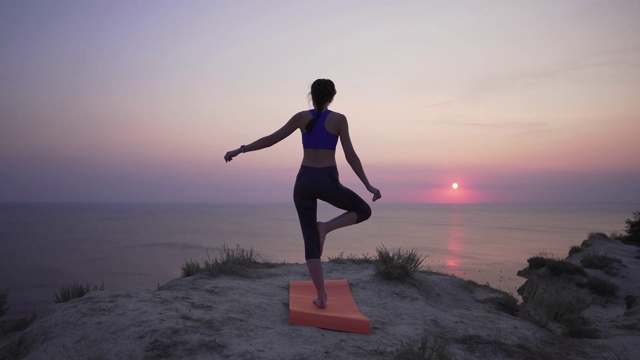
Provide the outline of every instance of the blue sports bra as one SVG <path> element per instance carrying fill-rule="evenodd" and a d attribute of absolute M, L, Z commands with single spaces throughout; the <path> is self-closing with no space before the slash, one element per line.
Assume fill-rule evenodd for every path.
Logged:
<path fill-rule="evenodd" d="M 302 134 L 303 149 L 320 149 L 335 150 L 337 145 L 338 136 L 327 131 L 325 127 L 325 121 L 327 116 L 330 112 L 330 110 L 325 110 L 318 118 L 311 131 Z M 316 112 L 315 108 L 309 111 L 315 118 Z"/>

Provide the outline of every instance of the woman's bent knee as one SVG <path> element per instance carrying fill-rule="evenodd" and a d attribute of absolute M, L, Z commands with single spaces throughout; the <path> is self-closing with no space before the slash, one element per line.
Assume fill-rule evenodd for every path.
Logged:
<path fill-rule="evenodd" d="M 357 215 L 357 223 L 359 223 L 365 221 L 371 217 L 372 212 L 371 208 L 368 204 L 364 203 L 363 203 L 357 211 L 356 213 Z"/>

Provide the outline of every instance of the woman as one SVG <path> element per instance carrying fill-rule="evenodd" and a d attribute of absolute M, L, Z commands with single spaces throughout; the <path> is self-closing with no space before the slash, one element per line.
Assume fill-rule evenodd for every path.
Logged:
<path fill-rule="evenodd" d="M 322 264 L 320 258 L 323 251 L 326 235 L 336 229 L 362 222 L 370 217 L 371 210 L 368 204 L 354 192 L 340 184 L 336 165 L 335 152 L 338 139 L 341 143 L 348 163 L 369 192 L 373 193 L 373 202 L 381 198 L 380 191 L 370 184 L 351 142 L 347 120 L 344 115 L 328 110 L 328 106 L 332 102 L 336 92 L 334 83 L 327 79 L 319 79 L 313 82 L 310 93 L 314 109 L 297 113 L 282 127 L 272 134 L 261 138 L 252 143 L 226 153 L 224 158 L 227 163 L 241 153 L 254 151 L 269 147 L 281 141 L 297 130 L 301 130 L 304 154 L 294 189 L 294 199 L 305 244 L 305 257 L 309 273 L 317 291 L 317 297 L 313 302 L 319 308 L 325 308 L 327 301 Z M 347 211 L 335 218 L 323 223 L 317 221 L 317 199 L 319 199 Z"/>

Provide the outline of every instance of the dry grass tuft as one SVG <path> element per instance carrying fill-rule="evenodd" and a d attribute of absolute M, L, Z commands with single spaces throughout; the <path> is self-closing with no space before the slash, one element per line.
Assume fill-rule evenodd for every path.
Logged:
<path fill-rule="evenodd" d="M 340 264 L 348 263 L 346 262 L 357 264 L 369 264 L 374 262 L 374 258 L 367 254 L 363 254 L 359 256 L 353 254 L 345 255 L 344 252 L 340 252 L 337 256 L 332 257 L 328 257 L 328 261 Z"/>
<path fill-rule="evenodd" d="M 74 282 L 74 283 L 66 285 L 61 286 L 59 293 L 55 295 L 55 303 L 65 303 L 71 300 L 82 297 L 92 291 L 104 290 L 104 282 L 99 287 L 97 286 L 91 287 L 90 283 L 87 283 L 86 285 Z"/>
<path fill-rule="evenodd" d="M 413 278 L 414 273 L 419 270 L 426 256 L 422 256 L 414 249 L 404 251 L 400 249 L 395 250 L 391 252 L 383 246 L 376 249 L 378 254 L 374 260 L 374 274 L 384 279 L 403 282 Z"/>
<path fill-rule="evenodd" d="M 203 264 L 191 259 L 185 262 L 180 268 L 182 273 L 182 277 L 186 277 L 205 272 L 213 276 L 221 275 L 222 274 L 247 277 L 249 269 L 252 268 L 272 266 L 272 264 L 261 261 L 259 255 L 253 251 L 253 248 L 246 250 L 237 245 L 235 249 L 231 249 L 224 243 L 220 252 L 220 257 L 211 259 L 207 250 L 207 258 L 203 260 Z"/>

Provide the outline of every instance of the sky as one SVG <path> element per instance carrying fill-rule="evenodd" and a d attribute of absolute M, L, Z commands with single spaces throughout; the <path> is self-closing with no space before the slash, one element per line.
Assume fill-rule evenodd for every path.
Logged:
<path fill-rule="evenodd" d="M 371 183 L 382 191 L 384 203 L 640 203 L 640 15 L 639 0 L 441 1 L 323 1 L 221 1 L 66 1 L 4 0 L 0 6 L 0 202 L 200 202 L 211 203 L 292 202 L 292 187 L 303 154 L 299 132 L 270 148 L 241 155 L 228 164 L 223 161 L 224 153 L 278 130 L 293 114 L 311 107 L 307 96 L 311 82 L 320 77 L 334 80 L 338 92 L 330 108 L 347 116 L 352 140 Z M 371 198 L 347 164 L 340 146 L 337 153 L 341 182 L 366 198 Z"/>

